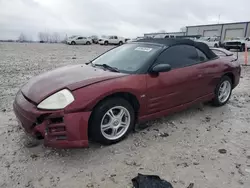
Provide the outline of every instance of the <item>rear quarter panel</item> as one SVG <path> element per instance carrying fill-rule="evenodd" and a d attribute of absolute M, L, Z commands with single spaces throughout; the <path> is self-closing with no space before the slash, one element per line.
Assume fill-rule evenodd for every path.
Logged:
<path fill-rule="evenodd" d="M 233 74 L 234 80 L 233 79 L 234 87 L 237 85 L 238 85 L 240 76 L 241 70 L 240 64 L 236 61 L 234 61 L 234 57 L 233 56 L 230 56 L 226 57 L 221 57 L 217 59 L 212 61 L 211 66 L 214 66 L 214 74 L 213 79 L 211 84 L 212 84 L 216 86 L 219 82 L 222 76 L 226 74 Z M 210 73 L 211 73 L 211 71 L 209 65 L 206 69 L 207 72 Z"/>

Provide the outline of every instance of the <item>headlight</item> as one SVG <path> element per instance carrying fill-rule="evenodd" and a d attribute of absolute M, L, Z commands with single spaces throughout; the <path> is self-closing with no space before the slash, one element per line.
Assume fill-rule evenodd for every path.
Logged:
<path fill-rule="evenodd" d="M 74 98 L 70 91 L 66 89 L 64 89 L 50 96 L 41 102 L 37 107 L 37 108 L 47 110 L 57 110 L 65 108 L 67 106 L 74 101 Z"/>

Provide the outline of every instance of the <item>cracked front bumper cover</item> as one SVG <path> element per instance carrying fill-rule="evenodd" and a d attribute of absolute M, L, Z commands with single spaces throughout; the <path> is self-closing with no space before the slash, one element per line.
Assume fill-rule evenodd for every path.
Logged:
<path fill-rule="evenodd" d="M 32 136 L 37 138 L 39 136 L 44 138 L 44 145 L 46 146 L 58 148 L 75 148 L 88 147 L 88 122 L 91 112 L 85 112 L 65 113 L 64 110 L 56 111 L 45 111 L 37 109 L 36 106 L 25 99 L 21 92 L 18 93 L 14 102 L 13 107 L 16 116 L 25 132 Z"/>

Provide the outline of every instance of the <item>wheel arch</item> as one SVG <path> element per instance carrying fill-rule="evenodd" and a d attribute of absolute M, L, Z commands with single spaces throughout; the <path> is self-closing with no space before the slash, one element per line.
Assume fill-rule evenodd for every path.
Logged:
<path fill-rule="evenodd" d="M 227 76 L 231 79 L 233 87 L 235 87 L 235 77 L 233 73 L 231 72 L 227 72 L 229 73 L 226 73 L 222 76 Z"/>
<path fill-rule="evenodd" d="M 95 108 L 101 103 L 106 100 L 111 98 L 115 98 L 117 97 L 122 98 L 129 102 L 136 112 L 138 112 L 140 108 L 140 104 L 139 101 L 135 95 L 129 92 L 125 91 L 126 92 L 116 92 L 103 97 L 102 99 L 98 100 L 98 102 L 92 107 L 92 111 L 94 111 Z"/>
<path fill-rule="evenodd" d="M 140 103 L 136 96 L 133 94 L 129 92 L 116 92 L 114 93 L 113 93 L 104 97 L 101 99 L 93 106 L 91 111 L 92 111 L 89 119 L 88 126 L 90 125 L 93 119 L 93 113 L 95 109 L 96 108 L 103 102 L 106 100 L 113 98 L 122 98 L 129 102 L 133 108 L 135 112 L 135 121 L 137 121 L 139 111 L 140 107 Z M 90 137 L 90 133 L 88 128 L 88 134 Z"/>

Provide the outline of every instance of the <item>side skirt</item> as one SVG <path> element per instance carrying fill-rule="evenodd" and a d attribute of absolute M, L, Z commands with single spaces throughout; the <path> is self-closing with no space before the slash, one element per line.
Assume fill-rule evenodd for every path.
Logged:
<path fill-rule="evenodd" d="M 204 102 L 212 100 L 214 98 L 214 94 L 212 93 L 205 96 L 198 98 L 195 100 L 188 103 L 183 104 L 166 110 L 151 114 L 144 116 L 139 117 L 138 120 L 139 123 L 154 119 L 160 118 L 161 117 L 166 116 L 170 114 L 184 110 L 193 105 L 202 102 Z"/>

